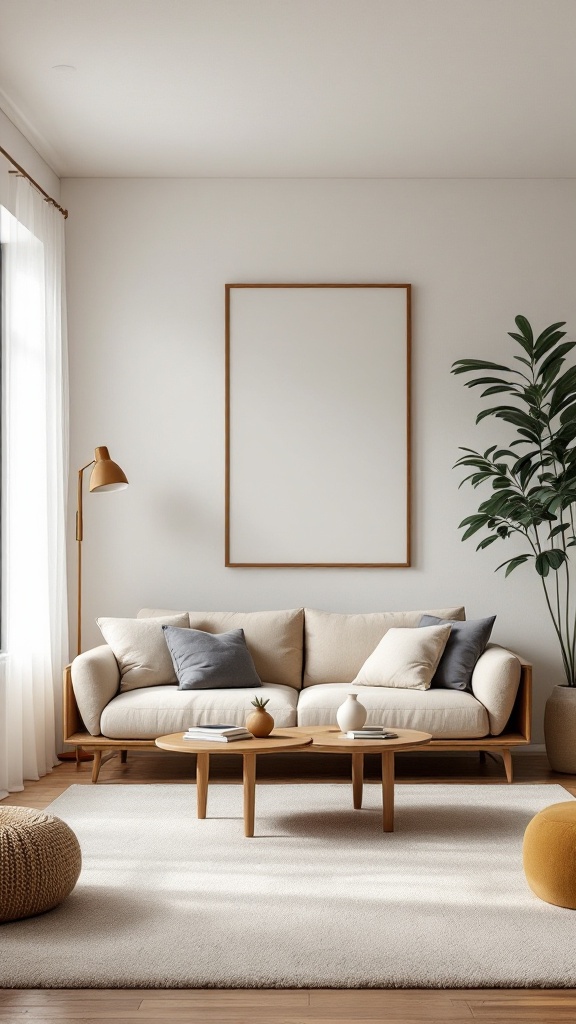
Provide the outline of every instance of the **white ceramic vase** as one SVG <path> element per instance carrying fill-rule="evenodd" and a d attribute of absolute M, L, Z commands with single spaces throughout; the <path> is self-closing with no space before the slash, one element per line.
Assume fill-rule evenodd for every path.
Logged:
<path fill-rule="evenodd" d="M 346 701 L 339 707 L 336 716 L 341 732 L 345 732 L 362 728 L 365 724 L 367 716 L 367 710 L 358 700 L 358 694 L 353 692 L 348 693 Z"/>

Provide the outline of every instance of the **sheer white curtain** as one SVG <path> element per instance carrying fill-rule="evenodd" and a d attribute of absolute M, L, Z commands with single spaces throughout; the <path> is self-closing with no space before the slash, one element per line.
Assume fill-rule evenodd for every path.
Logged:
<path fill-rule="evenodd" d="M 23 779 L 36 779 L 52 770 L 61 741 L 61 679 L 68 652 L 65 534 L 68 452 L 68 410 L 64 266 L 64 219 L 23 177 L 15 177 L 12 207 L 15 217 L 2 210 L 3 313 L 3 633 L 4 669 L 0 692 L 0 796 L 23 788 Z"/>

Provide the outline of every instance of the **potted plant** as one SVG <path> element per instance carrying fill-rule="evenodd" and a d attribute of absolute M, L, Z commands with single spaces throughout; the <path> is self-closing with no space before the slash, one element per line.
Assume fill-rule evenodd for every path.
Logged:
<path fill-rule="evenodd" d="M 274 727 L 274 718 L 265 709 L 270 699 L 264 700 L 257 696 L 250 703 L 257 709 L 249 715 L 246 721 L 246 727 L 255 737 L 264 738 L 269 735 Z"/>
<path fill-rule="evenodd" d="M 522 542 L 522 549 L 496 567 L 505 570 L 505 577 L 527 562 L 535 569 L 558 640 L 566 682 L 555 687 L 547 703 L 545 715 L 545 736 L 549 761 L 554 770 L 576 774 L 576 583 L 573 554 L 576 543 L 576 366 L 565 363 L 576 342 L 564 340 L 563 322 L 552 324 L 536 337 L 526 317 L 516 316 L 517 331 L 509 334 L 517 347 L 509 365 L 478 359 L 459 359 L 452 365 L 453 374 L 473 374 L 466 387 L 483 387 L 482 398 L 500 395 L 504 404 L 491 405 L 480 412 L 475 423 L 492 416 L 510 426 L 503 446 L 493 445 L 482 453 L 464 447 L 456 465 L 470 470 L 462 483 L 490 488 L 491 494 L 479 504 L 477 512 L 465 518 L 459 526 L 464 529 L 462 540 L 483 534 L 476 548 L 480 551 L 495 543 L 516 538 Z"/>

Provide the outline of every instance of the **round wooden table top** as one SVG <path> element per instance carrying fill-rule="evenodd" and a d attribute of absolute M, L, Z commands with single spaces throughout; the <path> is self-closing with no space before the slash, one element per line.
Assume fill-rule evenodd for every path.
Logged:
<path fill-rule="evenodd" d="M 348 752 L 379 753 L 387 751 L 397 751 L 429 743 L 432 739 L 432 735 L 426 732 L 407 729 L 393 728 L 388 730 L 397 734 L 398 739 L 364 739 L 358 740 L 349 738 L 336 727 L 312 728 L 313 747 L 318 750 L 337 753 Z"/>
<path fill-rule="evenodd" d="M 304 731 L 296 733 L 292 731 L 274 730 L 267 738 L 256 738 L 228 742 L 208 740 L 185 739 L 182 732 L 158 737 L 155 741 L 156 745 L 164 750 L 191 753 L 220 753 L 224 754 L 233 753 L 241 754 L 246 753 L 262 754 L 306 747 L 312 743 L 312 737 Z"/>

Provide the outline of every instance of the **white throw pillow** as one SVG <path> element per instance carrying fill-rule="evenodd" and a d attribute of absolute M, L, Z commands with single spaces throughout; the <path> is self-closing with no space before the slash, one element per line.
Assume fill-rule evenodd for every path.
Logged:
<path fill-rule="evenodd" d="M 353 681 L 354 685 L 394 687 L 425 690 L 429 688 L 438 664 L 450 635 L 451 625 L 443 625 L 415 628 L 390 628 L 366 661 Z"/>
<path fill-rule="evenodd" d="M 189 617 L 186 612 L 176 615 L 147 619 L 113 618 L 98 618 L 97 623 L 106 642 L 111 648 L 118 663 L 121 675 L 120 691 L 163 684 L 173 684 L 177 682 L 173 664 L 164 636 L 162 624 L 184 628 L 189 628 Z"/>

